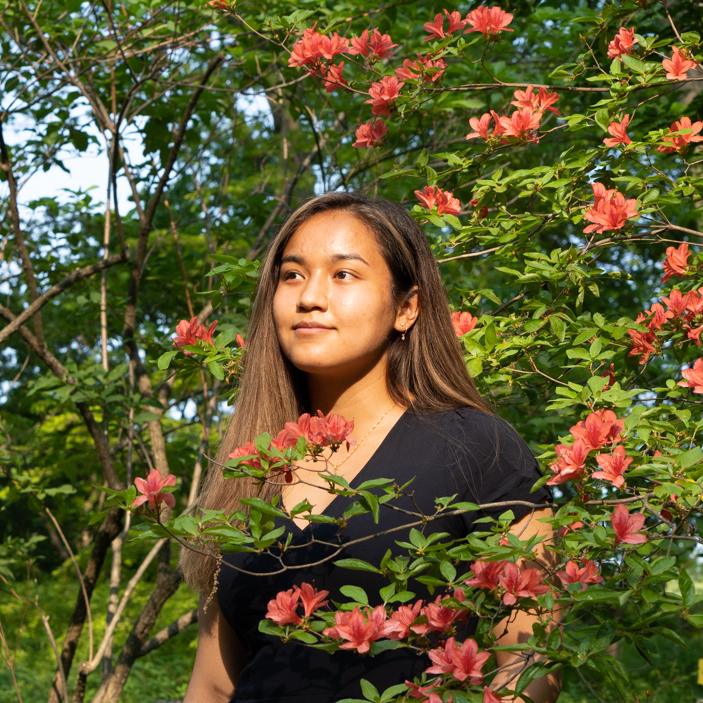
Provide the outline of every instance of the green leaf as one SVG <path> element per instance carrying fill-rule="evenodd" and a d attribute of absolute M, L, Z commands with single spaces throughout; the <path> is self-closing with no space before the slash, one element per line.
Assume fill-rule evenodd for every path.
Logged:
<path fill-rule="evenodd" d="M 625 54 L 621 57 L 626 66 L 637 73 L 642 74 L 646 72 L 646 66 L 644 62 L 628 54 Z"/>
<path fill-rule="evenodd" d="M 684 568 L 679 575 L 678 582 L 682 597 L 684 607 L 687 611 L 692 606 L 695 600 L 695 587 L 691 578 L 687 571 Z"/>
<path fill-rule="evenodd" d="M 160 370 L 164 370 L 168 368 L 172 360 L 179 352 L 178 350 L 174 350 L 165 353 L 160 356 L 157 362 L 157 366 Z"/>
<path fill-rule="evenodd" d="M 365 605 L 369 605 L 368 597 L 365 591 L 361 588 L 356 586 L 350 585 L 346 585 L 339 588 L 342 594 L 350 598 L 356 602 L 361 603 Z"/>
<path fill-rule="evenodd" d="M 380 701 L 380 695 L 378 691 L 371 683 L 364 679 L 361 679 L 360 683 L 363 694 L 367 700 L 377 703 Z"/>
<path fill-rule="evenodd" d="M 559 317 L 555 315 L 549 316 L 549 322 L 552 332 L 560 341 L 564 341 L 565 336 L 566 332 L 566 325 L 564 321 Z"/>
<path fill-rule="evenodd" d="M 334 562 L 335 565 L 344 568 L 352 570 L 369 571 L 369 572 L 380 573 L 379 569 L 364 561 L 359 559 L 342 559 Z"/>
<path fill-rule="evenodd" d="M 207 366 L 211 373 L 216 379 L 220 380 L 224 380 L 224 372 L 222 366 L 219 362 L 213 360 L 207 362 Z"/>

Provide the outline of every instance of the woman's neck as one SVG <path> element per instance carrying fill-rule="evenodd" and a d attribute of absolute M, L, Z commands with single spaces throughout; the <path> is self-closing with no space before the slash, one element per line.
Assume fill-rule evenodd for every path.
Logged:
<path fill-rule="evenodd" d="M 385 363 L 376 365 L 371 371 L 358 378 L 345 379 L 308 375 L 308 392 L 310 400 L 310 410 L 313 414 L 319 409 L 325 414 L 333 413 L 341 415 L 346 419 L 354 421 L 357 429 L 361 430 L 376 423 L 379 417 L 395 404 L 388 391 Z"/>

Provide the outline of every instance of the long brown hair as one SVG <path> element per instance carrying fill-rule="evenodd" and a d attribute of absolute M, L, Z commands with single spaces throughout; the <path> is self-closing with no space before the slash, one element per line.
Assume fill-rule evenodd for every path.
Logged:
<path fill-rule="evenodd" d="M 232 511 L 240 506 L 238 500 L 258 494 L 257 484 L 246 479 L 223 479 L 221 467 L 232 451 L 265 431 L 275 435 L 287 421 L 296 421 L 300 414 L 318 410 L 309 407 L 304 374 L 293 366 L 282 352 L 274 325 L 272 301 L 278 284 L 282 254 L 292 235 L 309 219 L 323 212 L 344 211 L 354 216 L 374 234 L 391 273 L 393 296 L 397 305 L 417 285 L 420 312 L 415 324 L 407 331 L 405 341 L 396 333 L 389 340 L 387 359 L 387 385 L 393 400 L 418 412 L 432 412 L 468 406 L 492 414 L 491 408 L 483 401 L 466 369 L 452 323 L 447 299 L 436 263 L 422 229 L 403 208 L 388 200 L 374 199 L 351 193 L 331 192 L 312 199 L 293 212 L 271 242 L 261 272 L 248 329 L 243 378 L 234 413 L 219 448 L 216 462 L 210 465 L 198 502 L 200 508 Z M 204 594 L 211 591 L 217 565 L 214 559 L 186 549 L 181 554 L 182 572 L 189 585 Z M 266 485 L 260 495 L 265 501 L 280 491 L 280 487 Z"/>

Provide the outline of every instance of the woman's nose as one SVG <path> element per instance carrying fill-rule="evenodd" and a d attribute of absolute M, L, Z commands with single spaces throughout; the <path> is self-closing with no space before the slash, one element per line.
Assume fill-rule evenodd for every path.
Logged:
<path fill-rule="evenodd" d="M 326 311 L 328 306 L 329 289 L 324 276 L 320 274 L 314 274 L 307 279 L 300 292 L 297 305 L 300 310 L 317 310 Z"/>

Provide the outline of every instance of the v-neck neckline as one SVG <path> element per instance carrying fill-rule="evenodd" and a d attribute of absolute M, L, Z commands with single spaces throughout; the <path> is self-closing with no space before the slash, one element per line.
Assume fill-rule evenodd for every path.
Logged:
<path fill-rule="evenodd" d="M 383 439 L 379 445 L 364 465 L 348 483 L 351 488 L 356 488 L 354 484 L 358 484 L 358 480 L 377 459 L 383 450 L 387 445 L 389 440 L 399 429 L 403 420 L 412 412 L 409 406 L 399 417 Z M 338 499 L 344 496 L 335 495 L 322 511 L 315 513 L 321 515 L 328 515 L 328 512 Z M 310 530 L 313 524 L 321 524 L 309 522 L 303 529 L 294 520 L 291 521 L 300 534 Z"/>

